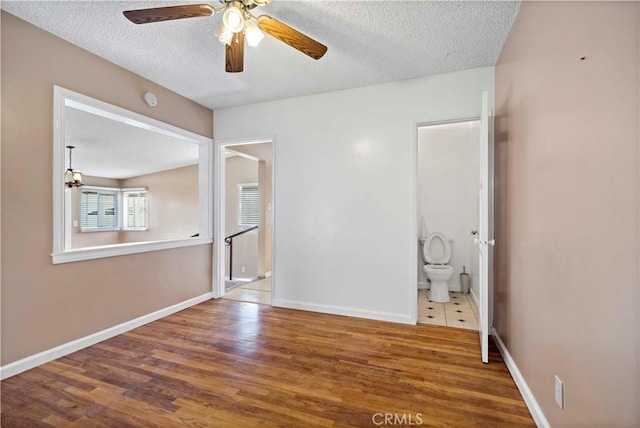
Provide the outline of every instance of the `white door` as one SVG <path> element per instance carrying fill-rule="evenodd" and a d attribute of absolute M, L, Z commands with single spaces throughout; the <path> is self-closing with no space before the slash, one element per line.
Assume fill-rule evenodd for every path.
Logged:
<path fill-rule="evenodd" d="M 494 239 L 488 240 L 489 226 L 489 124 L 488 93 L 483 91 L 482 98 L 482 108 L 480 130 L 480 149 L 479 168 L 480 172 L 479 189 L 479 215 L 478 234 L 475 240 L 479 247 L 479 276 L 478 280 L 479 290 L 479 328 L 482 362 L 488 363 L 488 353 L 490 326 L 488 325 L 489 315 L 489 245 L 494 245 Z"/>

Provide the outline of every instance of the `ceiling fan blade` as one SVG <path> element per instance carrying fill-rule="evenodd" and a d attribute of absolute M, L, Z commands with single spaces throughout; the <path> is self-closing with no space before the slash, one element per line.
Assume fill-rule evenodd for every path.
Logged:
<path fill-rule="evenodd" d="M 125 17 L 135 24 L 141 24 L 194 17 L 209 16 L 215 13 L 215 9 L 211 6 L 207 4 L 196 4 L 194 5 L 186 5 L 166 7 L 144 9 L 124 11 L 123 13 Z"/>
<path fill-rule="evenodd" d="M 283 42 L 309 56 L 317 60 L 321 58 L 325 54 L 327 50 L 326 46 L 281 22 L 267 15 L 260 15 L 257 19 L 260 29 Z"/>
<path fill-rule="evenodd" d="M 243 71 L 244 57 L 244 36 L 243 32 L 239 32 L 234 34 L 231 44 L 226 46 L 226 64 L 225 68 L 226 72 L 234 73 Z"/>

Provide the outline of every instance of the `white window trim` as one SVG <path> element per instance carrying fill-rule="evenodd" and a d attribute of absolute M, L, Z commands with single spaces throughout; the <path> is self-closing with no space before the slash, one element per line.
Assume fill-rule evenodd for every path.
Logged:
<path fill-rule="evenodd" d="M 54 112 L 53 125 L 53 240 L 52 263 L 56 264 L 176 248 L 208 244 L 212 244 L 213 212 L 213 140 L 197 134 L 63 88 L 58 86 L 54 86 L 53 108 Z M 130 243 L 73 249 L 65 249 L 65 191 L 64 181 L 65 161 L 65 107 L 71 107 L 134 126 L 168 135 L 199 146 L 199 237 L 179 239 Z"/>
<path fill-rule="evenodd" d="M 210 244 L 213 240 L 202 237 L 179 239 L 161 241 L 151 241 L 132 243 L 126 243 L 111 245 L 107 245 L 96 247 L 87 247 L 75 249 L 69 249 L 62 254 L 52 254 L 54 264 L 73 262 L 139 253 L 207 244 Z"/>

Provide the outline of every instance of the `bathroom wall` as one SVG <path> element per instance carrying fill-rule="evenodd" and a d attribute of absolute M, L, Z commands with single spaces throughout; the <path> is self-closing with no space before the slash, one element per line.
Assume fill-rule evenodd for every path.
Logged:
<path fill-rule="evenodd" d="M 439 232 L 444 234 L 450 241 L 452 255 L 449 264 L 455 270 L 449 282 L 449 289 L 453 291 L 461 291 L 460 274 L 465 266 L 475 290 L 478 268 L 477 246 L 473 242 L 472 229 L 477 229 L 478 219 L 479 151 L 480 121 L 419 127 L 418 132 L 418 234 L 424 236 L 425 228 L 427 233 Z M 427 288 L 421 255 L 419 253 L 418 275 L 420 288 Z"/>

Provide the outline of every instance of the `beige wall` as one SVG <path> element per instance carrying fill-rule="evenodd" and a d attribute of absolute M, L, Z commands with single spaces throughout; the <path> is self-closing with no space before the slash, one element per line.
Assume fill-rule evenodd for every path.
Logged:
<path fill-rule="evenodd" d="M 189 166 L 122 180 L 122 188 L 145 187 L 148 191 L 149 227 L 147 231 L 130 231 L 122 233 L 122 242 L 132 242 L 188 238 L 199 232 L 198 164 Z"/>
<path fill-rule="evenodd" d="M 271 243 L 272 235 L 272 210 L 273 206 L 272 187 L 273 142 L 260 143 L 232 146 L 233 150 L 253 156 L 259 159 L 258 168 L 258 181 L 261 192 L 261 206 L 259 227 L 258 234 L 258 275 L 263 276 L 272 269 Z"/>
<path fill-rule="evenodd" d="M 211 111 L 147 80 L 47 33 L 2 11 L 1 33 L 2 139 L 1 155 L 2 243 L 1 275 L 2 365 L 151 312 L 211 291 L 211 245 L 206 245 L 57 265 L 51 265 L 52 237 L 52 119 L 53 85 L 57 85 L 154 118 L 208 137 L 212 136 L 213 120 Z M 159 101 L 155 108 L 146 107 L 141 97 L 145 91 L 154 91 Z M 28 188 L 31 197 L 23 198 Z"/>
<path fill-rule="evenodd" d="M 258 162 L 238 156 L 226 158 L 225 169 L 225 225 L 226 237 L 244 229 L 238 225 L 239 213 L 239 194 L 238 183 L 258 183 Z M 252 278 L 257 276 L 258 254 L 258 231 L 254 230 L 233 239 L 233 265 L 232 270 L 233 278 Z M 228 278 L 229 270 L 229 259 L 230 249 L 226 246 L 225 269 L 225 277 Z M 246 272 L 241 272 L 244 265 Z"/>
<path fill-rule="evenodd" d="M 640 2 L 523 2 L 496 67 L 496 192 L 495 325 L 552 427 L 637 427 L 639 423 L 639 263 L 639 30 Z M 565 407 L 563 411 L 554 403 L 554 377 L 556 373 L 565 382 Z"/>
<path fill-rule="evenodd" d="M 70 189 L 72 196 L 72 220 L 78 220 L 78 226 L 72 227 L 72 243 L 71 248 L 77 248 L 124 243 L 188 238 L 199 232 L 198 165 L 188 166 L 121 180 L 86 176 L 83 181 L 87 185 L 120 188 L 128 188 L 143 187 L 148 189 L 149 227 L 147 231 L 118 231 L 82 232 L 79 224 L 80 202 L 80 189 Z"/>

